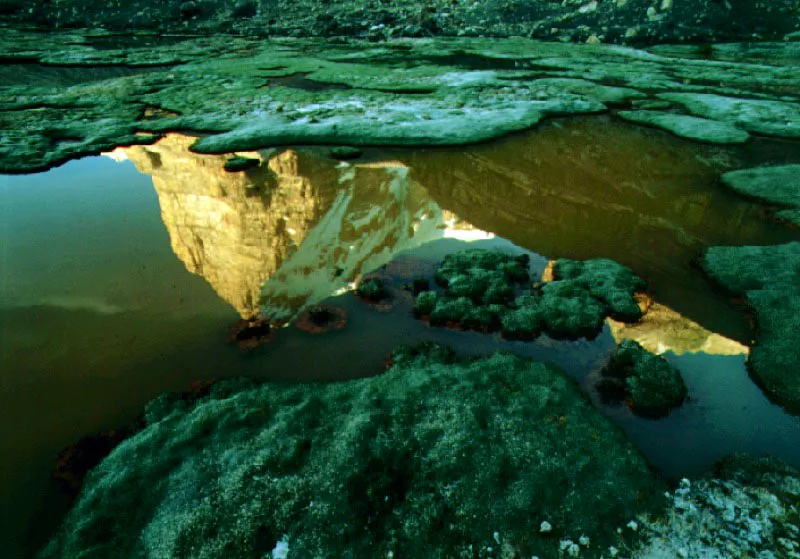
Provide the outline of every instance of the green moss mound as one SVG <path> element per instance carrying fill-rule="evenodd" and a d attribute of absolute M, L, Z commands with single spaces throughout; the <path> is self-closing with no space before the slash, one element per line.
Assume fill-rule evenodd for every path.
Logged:
<path fill-rule="evenodd" d="M 191 558 L 338 557 L 383 558 L 388 556 L 421 558 L 558 557 L 559 538 L 587 536 L 592 544 L 581 556 L 599 557 L 617 528 L 651 505 L 660 506 L 663 487 L 619 429 L 591 406 L 573 381 L 551 366 L 504 354 L 463 362 L 442 346 L 430 344 L 395 351 L 392 367 L 382 376 L 338 383 L 290 385 L 226 381 L 215 384 L 210 395 L 192 404 L 159 397 L 147 409 L 147 426 L 112 452 L 88 477 L 79 498 L 59 532 L 39 557 L 46 558 Z M 550 533 L 539 532 L 543 520 L 554 526 Z"/>
<path fill-rule="evenodd" d="M 558 260 L 553 268 L 555 280 L 531 291 L 528 255 L 513 256 L 499 252 L 476 249 L 470 249 L 447 256 L 435 275 L 436 282 L 445 289 L 443 293 L 425 292 L 416 297 L 415 314 L 419 317 L 427 317 L 432 325 L 486 331 L 500 330 L 507 339 L 529 341 L 544 333 L 555 338 L 594 337 L 601 331 L 605 318 L 609 316 L 625 322 L 636 322 L 642 315 L 633 294 L 647 285 L 630 270 L 610 260 L 600 259 L 586 261 Z"/>
<path fill-rule="evenodd" d="M 598 387 L 603 395 L 612 399 L 624 399 L 629 402 L 632 410 L 639 415 L 654 418 L 667 416 L 672 408 L 679 407 L 688 396 L 688 391 L 678 370 L 662 357 L 649 353 L 633 340 L 626 339 L 622 341 L 601 373 L 603 378 Z"/>
<path fill-rule="evenodd" d="M 800 243 L 795 242 L 776 246 L 713 247 L 707 251 L 703 261 L 704 269 L 719 283 L 734 294 L 745 296 L 748 303 L 755 311 L 758 331 L 757 340 L 749 356 L 748 365 L 752 376 L 770 399 L 793 413 L 800 413 L 800 345 Z"/>
<path fill-rule="evenodd" d="M 390 295 L 383 282 L 380 278 L 372 277 L 361 281 L 356 288 L 356 294 L 363 299 L 376 303 L 388 299 Z"/>

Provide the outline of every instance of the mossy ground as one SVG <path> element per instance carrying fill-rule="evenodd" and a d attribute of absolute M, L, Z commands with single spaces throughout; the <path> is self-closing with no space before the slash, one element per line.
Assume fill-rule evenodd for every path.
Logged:
<path fill-rule="evenodd" d="M 745 296 L 748 303 L 755 312 L 758 333 L 748 361 L 748 366 L 754 379 L 763 389 L 769 398 L 794 413 L 800 413 L 800 352 L 800 260 L 800 243 L 791 243 L 783 245 L 758 247 L 712 247 L 706 254 L 703 261 L 704 268 L 715 280 L 732 293 Z"/>
<path fill-rule="evenodd" d="M 661 486 L 640 455 L 613 424 L 591 406 L 574 382 L 553 367 L 505 354 L 463 362 L 442 346 L 426 345 L 395 351 L 393 365 L 383 376 L 339 383 L 294 385 L 255 384 L 242 380 L 216 383 L 209 396 L 192 404 L 162 396 L 147 407 L 146 428 L 116 448 L 88 477 L 76 506 L 41 557 L 268 558 L 278 541 L 288 542 L 290 557 L 413 557 L 428 558 L 557 557 L 560 538 L 590 537 L 591 545 L 581 556 L 598 557 L 617 537 L 615 529 L 640 512 L 660 504 Z M 544 520 L 554 527 L 549 533 L 538 530 Z"/>

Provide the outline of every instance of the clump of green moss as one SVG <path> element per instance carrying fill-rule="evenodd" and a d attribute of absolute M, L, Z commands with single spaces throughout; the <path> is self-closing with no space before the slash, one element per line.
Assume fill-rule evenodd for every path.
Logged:
<path fill-rule="evenodd" d="M 271 557 L 278 544 L 291 557 L 505 557 L 559 557 L 559 539 L 588 537 L 596 557 L 616 539 L 615 529 L 646 510 L 660 506 L 664 487 L 622 432 L 590 404 L 575 382 L 552 366 L 504 354 L 473 360 L 458 360 L 449 349 L 433 343 L 394 351 L 391 369 L 379 376 L 336 383 L 262 384 L 241 379 L 218 382 L 199 401 L 171 403 L 161 397 L 147 409 L 145 428 L 115 448 L 88 476 L 76 504 L 40 558 L 115 557 L 157 557 L 175 559 Z M 549 533 L 539 531 L 545 520 L 553 527 Z"/>
<path fill-rule="evenodd" d="M 436 282 L 445 290 L 441 294 L 430 292 L 418 294 L 414 310 L 416 316 L 429 319 L 432 325 L 487 331 L 500 330 L 505 338 L 515 340 L 534 340 L 541 332 L 555 338 L 593 337 L 599 333 L 607 315 L 629 323 L 642 317 L 634 293 L 646 285 L 630 270 L 610 260 L 602 259 L 586 261 L 558 260 L 553 269 L 555 281 L 531 289 L 527 255 L 513 256 L 498 252 L 472 249 L 448 255 L 435 274 Z"/>
<path fill-rule="evenodd" d="M 374 277 L 362 279 L 356 288 L 356 294 L 367 301 L 376 303 L 388 299 L 390 295 L 383 282 L 380 278 Z"/>
<path fill-rule="evenodd" d="M 252 168 L 258 167 L 260 163 L 259 159 L 245 157 L 236 155 L 226 160 L 224 164 L 224 170 L 228 172 L 238 172 L 245 171 Z"/>
<path fill-rule="evenodd" d="M 668 415 L 671 409 L 679 406 L 687 399 L 688 391 L 678 370 L 662 357 L 647 352 L 635 341 L 627 339 L 622 341 L 601 373 L 602 379 L 597 388 L 605 398 L 612 400 L 623 400 L 627 402 L 634 413 L 646 417 L 658 418 Z"/>

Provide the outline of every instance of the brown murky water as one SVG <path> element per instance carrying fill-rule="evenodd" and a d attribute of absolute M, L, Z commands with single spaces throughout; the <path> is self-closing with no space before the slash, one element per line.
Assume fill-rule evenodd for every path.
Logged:
<path fill-rule="evenodd" d="M 622 408 L 602 407 L 667 476 L 700 472 L 720 456 L 736 450 L 776 454 L 800 466 L 800 450 L 789 442 L 800 438 L 800 421 L 768 402 L 746 375 L 746 345 L 753 336 L 745 316 L 699 274 L 691 262 L 708 246 L 723 244 L 772 244 L 799 238 L 799 234 L 765 219 L 763 207 L 728 193 L 717 184 L 720 172 L 752 164 L 800 161 L 797 145 L 760 141 L 736 148 L 698 146 L 661 133 L 598 117 L 551 122 L 533 131 L 467 149 L 367 150 L 364 158 L 343 166 L 319 148 L 259 152 L 260 168 L 230 175 L 221 169 L 225 158 L 189 153 L 190 139 L 172 135 L 157 145 L 119 150 L 115 158 L 87 158 L 41 174 L 0 178 L 0 422 L 0 492 L 2 557 L 29 556 L 51 533 L 67 505 L 48 476 L 58 451 L 81 436 L 126 423 L 158 392 L 184 389 L 194 380 L 241 374 L 280 380 L 341 379 L 380 373 L 387 353 L 400 342 L 436 339 L 466 354 L 502 349 L 557 363 L 591 391 L 592 379 L 619 337 L 635 337 L 682 369 L 692 400 L 665 420 L 638 419 Z M 593 341 L 509 343 L 492 336 L 429 328 L 409 315 L 411 301 L 398 290 L 396 307 L 383 314 L 361 303 L 347 289 L 358 276 L 377 270 L 398 287 L 417 274 L 429 274 L 444 254 L 468 246 L 533 252 L 533 269 L 540 273 L 549 258 L 609 257 L 628 265 L 648 280 L 660 313 L 632 329 L 613 324 Z M 259 303 L 274 316 L 289 320 L 305 307 L 321 300 L 345 307 L 350 318 L 346 329 L 317 337 L 290 327 L 278 331 L 271 345 L 248 354 L 226 343 L 233 321 L 258 313 Z"/>

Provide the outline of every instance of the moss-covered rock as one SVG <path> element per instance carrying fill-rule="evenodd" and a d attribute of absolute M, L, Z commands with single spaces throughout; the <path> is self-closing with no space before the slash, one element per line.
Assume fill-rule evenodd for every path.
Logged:
<path fill-rule="evenodd" d="M 232 172 L 241 172 L 259 166 L 260 160 L 253 158 L 249 158 L 241 156 L 235 156 L 225 160 L 224 167 L 225 171 Z"/>
<path fill-rule="evenodd" d="M 593 45 L 582 46 L 542 43 L 520 38 L 493 40 L 470 38 L 389 42 L 378 47 L 360 42 L 311 40 L 265 41 L 235 37 L 98 36 L 74 32 L 33 33 L 6 28 L 0 40 L 0 57 L 15 63 L 12 70 L 0 68 L 0 172 L 31 172 L 80 156 L 146 140 L 140 135 L 190 130 L 205 135 L 191 147 L 195 152 L 223 154 L 283 145 L 422 146 L 471 144 L 530 128 L 548 117 L 600 113 L 612 103 L 640 102 L 634 113 L 660 95 L 671 108 L 680 105 L 691 115 L 664 116 L 676 129 L 741 131 L 797 138 L 797 108 L 787 93 L 800 85 L 793 67 L 715 62 L 660 56 L 642 51 Z M 15 64 L 24 64 L 29 79 L 41 65 L 79 68 L 89 75 L 96 66 L 136 73 L 112 80 L 96 78 L 67 87 L 16 81 Z M 206 2 L 193 2 L 196 8 L 230 15 L 230 9 L 214 9 Z M 179 8 L 174 6 L 174 19 L 181 20 Z"/>
<path fill-rule="evenodd" d="M 376 303 L 389 298 L 390 295 L 383 282 L 384 281 L 377 277 L 369 277 L 360 281 L 355 290 L 358 296 L 368 301 Z"/>
<path fill-rule="evenodd" d="M 513 256 L 499 252 L 471 249 L 448 255 L 435 274 L 436 282 L 445 289 L 442 294 L 424 293 L 417 296 L 415 314 L 420 317 L 429 315 L 431 325 L 445 325 L 484 331 L 500 330 L 505 338 L 513 340 L 534 340 L 541 332 L 556 338 L 594 337 L 601 330 L 606 317 L 611 316 L 625 322 L 637 321 L 642 315 L 633 294 L 646 284 L 628 269 L 612 261 L 603 259 L 586 261 L 560 260 L 552 267 L 555 281 L 547 283 L 527 294 L 530 281 L 527 255 Z"/>
<path fill-rule="evenodd" d="M 583 261 L 560 259 L 555 262 L 553 272 L 556 280 L 567 280 L 587 290 L 593 297 L 607 305 L 609 315 L 613 318 L 625 322 L 634 322 L 642 317 L 642 313 L 634 296 L 635 292 L 640 291 L 646 288 L 646 282 L 637 276 L 629 269 L 611 260 L 602 258 Z"/>
<path fill-rule="evenodd" d="M 436 307 L 438 295 L 435 291 L 423 291 L 416 296 L 414 306 L 414 312 L 417 317 L 429 316 Z"/>
<path fill-rule="evenodd" d="M 394 365 L 382 376 L 339 383 L 291 385 L 228 381 L 215 384 L 209 396 L 195 403 L 173 405 L 161 398 L 148 408 L 146 428 L 117 447 L 88 477 L 77 503 L 40 557 L 64 559 L 82 557 L 239 558 L 270 557 L 274 549 L 291 558 L 340 557 L 378 558 L 387 556 L 433 558 L 558 557 L 559 539 L 588 537 L 592 545 L 581 556 L 599 557 L 616 536 L 615 529 L 652 505 L 660 506 L 663 487 L 619 429 L 590 405 L 574 381 L 550 366 L 504 354 L 472 361 L 456 361 L 450 351 L 431 344 L 394 353 Z M 552 526 L 551 532 L 539 531 L 544 520 Z"/>
<path fill-rule="evenodd" d="M 609 312 L 609 308 L 582 285 L 572 280 L 563 280 L 545 284 L 541 289 L 541 294 L 537 301 L 539 314 L 545 333 L 556 338 L 562 338 L 593 337 L 599 333 Z"/>
<path fill-rule="evenodd" d="M 731 124 L 685 115 L 649 110 L 640 110 L 636 111 L 618 111 L 618 116 L 629 121 L 652 126 L 666 130 L 678 136 L 699 141 L 718 144 L 739 144 L 747 141 L 749 137 L 748 133 Z"/>
<path fill-rule="evenodd" d="M 800 165 L 794 165 L 766 166 L 729 172 L 722 175 L 723 184 L 742 194 L 784 207 L 775 213 L 777 217 L 788 221 L 800 227 Z"/>
<path fill-rule="evenodd" d="M 623 340 L 601 372 L 602 378 L 598 386 L 601 394 L 612 399 L 624 399 L 635 413 L 647 417 L 662 417 L 668 415 L 671 409 L 680 406 L 688 396 L 688 391 L 678 370 L 662 357 L 649 353 L 633 340 Z"/>
<path fill-rule="evenodd" d="M 747 302 L 755 312 L 758 334 L 748 360 L 748 367 L 752 376 L 770 399 L 794 413 L 800 413 L 800 340 L 800 242 L 774 246 L 713 247 L 707 251 L 703 261 L 704 268 L 713 278 L 732 293 L 745 296 Z"/>

